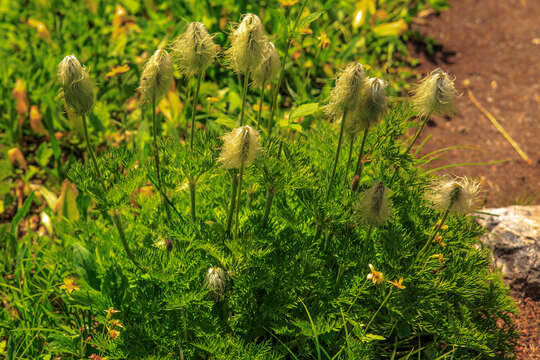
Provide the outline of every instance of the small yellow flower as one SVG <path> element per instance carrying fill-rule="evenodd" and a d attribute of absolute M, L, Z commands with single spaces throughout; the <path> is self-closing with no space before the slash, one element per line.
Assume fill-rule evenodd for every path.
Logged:
<path fill-rule="evenodd" d="M 389 283 L 396 287 L 400 289 L 404 289 L 406 288 L 403 284 L 403 278 L 402 276 L 399 280 L 393 281 L 388 281 L 388 283 Z"/>
<path fill-rule="evenodd" d="M 219 102 L 221 100 L 217 97 L 207 97 L 206 100 L 208 103 L 215 104 Z"/>
<path fill-rule="evenodd" d="M 318 38 L 319 42 L 318 46 L 322 49 L 327 49 L 330 45 L 330 40 L 326 33 L 324 32 L 322 32 Z"/>
<path fill-rule="evenodd" d="M 446 248 L 446 243 L 443 242 L 442 239 L 441 235 L 437 234 L 435 238 L 435 239 L 440 246 L 444 248 L 445 246 Z"/>
<path fill-rule="evenodd" d="M 108 332 L 109 336 L 113 339 L 117 339 L 120 335 L 120 332 L 118 330 L 114 329 L 109 329 Z"/>
<path fill-rule="evenodd" d="M 370 274 L 367 275 L 367 279 L 372 281 L 374 285 L 375 284 L 379 284 L 383 282 L 384 280 L 384 276 L 382 272 L 376 271 L 372 264 L 368 264 L 368 265 L 370 269 Z"/>
<path fill-rule="evenodd" d="M 74 279 L 70 277 L 64 279 L 64 284 L 60 286 L 60 288 L 65 290 L 67 292 L 66 293 L 70 294 L 74 291 L 79 291 L 80 289 L 76 284 Z"/>
<path fill-rule="evenodd" d="M 299 0 L 280 0 L 280 5 L 283 7 L 290 7 L 298 3 Z"/>
<path fill-rule="evenodd" d="M 112 315 L 121 312 L 118 310 L 113 309 L 115 308 L 110 307 L 110 308 L 106 310 L 105 309 L 106 315 L 107 313 L 106 318 L 109 319 Z"/>
<path fill-rule="evenodd" d="M 118 327 L 122 328 L 124 327 L 122 323 L 117 319 L 113 319 L 109 321 L 110 326 L 114 327 Z"/>
<path fill-rule="evenodd" d="M 130 70 L 130 68 L 128 64 L 123 64 L 125 65 L 117 66 L 113 67 L 106 75 L 106 78 L 110 78 L 125 73 Z"/>

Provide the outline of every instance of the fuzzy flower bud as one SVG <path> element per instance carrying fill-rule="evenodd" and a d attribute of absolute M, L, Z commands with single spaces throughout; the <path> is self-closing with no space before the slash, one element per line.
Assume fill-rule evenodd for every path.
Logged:
<path fill-rule="evenodd" d="M 232 69 L 238 73 L 245 73 L 254 71 L 264 61 L 267 41 L 262 24 L 258 16 L 251 14 L 245 14 L 241 22 L 235 30 L 231 33 L 230 38 L 231 47 L 226 51 L 226 55 Z"/>
<path fill-rule="evenodd" d="M 89 114 L 94 104 L 94 86 L 87 72 L 74 55 L 70 55 L 65 57 L 60 63 L 58 67 L 58 79 L 62 88 L 62 92 L 66 105 L 70 107 L 76 114 L 81 116 Z"/>
<path fill-rule="evenodd" d="M 140 83 L 140 89 L 146 101 L 155 101 L 157 102 L 166 94 L 170 87 L 173 76 L 173 67 L 170 55 L 168 54 L 166 50 L 158 49 L 147 62 L 142 73 Z"/>
<path fill-rule="evenodd" d="M 214 43 L 213 38 L 208 32 L 203 24 L 199 22 L 191 22 L 187 27 L 186 31 L 175 39 L 172 45 L 172 54 L 177 62 L 180 71 L 187 76 L 203 73 L 212 63 L 217 55 L 218 51 L 218 46 Z"/>
<path fill-rule="evenodd" d="M 215 266 L 210 267 L 206 275 L 205 282 L 208 289 L 209 289 L 216 300 L 220 300 L 223 296 L 226 286 L 226 273 L 222 268 Z"/>
<path fill-rule="evenodd" d="M 386 109 L 386 95 L 385 91 L 386 87 L 386 83 L 382 80 L 375 78 L 367 78 L 365 84 L 364 93 L 356 106 L 348 110 L 345 121 L 345 133 L 352 137 L 368 128 L 377 124 L 383 116 Z"/>
<path fill-rule="evenodd" d="M 330 95 L 330 100 L 325 109 L 327 114 L 332 117 L 340 117 L 346 109 L 348 111 L 357 107 L 362 98 L 364 89 L 366 85 L 366 75 L 363 66 L 358 63 L 351 63 L 344 69 L 338 77 Z"/>
<path fill-rule="evenodd" d="M 222 163 L 224 168 L 238 168 L 249 165 L 255 159 L 260 147 L 260 136 L 258 131 L 246 125 L 235 129 L 223 136 L 223 145 L 219 159 Z"/>
<path fill-rule="evenodd" d="M 455 113 L 455 107 L 454 102 L 456 95 L 456 90 L 454 86 L 454 82 L 447 73 L 440 69 L 436 69 L 427 76 L 419 83 L 414 91 L 412 98 L 413 107 L 421 117 L 428 117 L 434 114 L 439 115 L 449 115 Z"/>
<path fill-rule="evenodd" d="M 445 176 L 434 183 L 427 191 L 425 196 L 427 200 L 431 202 L 434 209 L 441 211 L 449 210 L 450 213 L 455 213 L 464 214 L 468 213 L 474 209 L 476 205 L 479 192 L 479 183 L 465 177 L 455 179 L 448 176 Z"/>
<path fill-rule="evenodd" d="M 380 181 L 378 181 L 368 190 L 361 194 L 356 206 L 357 211 L 363 221 L 369 225 L 374 226 L 379 226 L 384 224 L 388 219 L 390 215 L 390 208 L 388 196 L 388 191 L 384 184 Z"/>
<path fill-rule="evenodd" d="M 279 55 L 273 43 L 271 42 L 267 42 L 266 49 L 265 59 L 254 72 L 253 75 L 254 84 L 256 87 L 260 87 L 264 84 L 268 83 L 275 79 L 279 73 L 281 65 Z"/>

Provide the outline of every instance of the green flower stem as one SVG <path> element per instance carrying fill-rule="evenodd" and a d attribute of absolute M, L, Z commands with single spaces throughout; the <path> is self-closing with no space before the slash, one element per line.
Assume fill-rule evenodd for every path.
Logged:
<path fill-rule="evenodd" d="M 236 193 L 238 186 L 238 178 L 236 173 L 233 169 L 231 172 L 232 182 L 231 196 L 229 206 L 227 219 L 226 232 L 228 235 L 231 232 L 232 220 L 234 212 L 236 200 Z"/>
<path fill-rule="evenodd" d="M 404 154 L 406 154 L 409 152 L 416 142 L 421 133 L 425 127 L 430 117 L 431 116 L 425 116 L 425 117 L 422 122 L 420 127 L 418 129 L 413 138 L 411 142 L 405 151 Z"/>
<path fill-rule="evenodd" d="M 449 214 L 451 208 L 453 204 L 453 200 L 444 213 L 443 216 L 440 221 L 433 234 L 428 240 L 421 250 L 418 253 L 415 260 L 416 260 L 421 256 L 427 251 L 430 245 L 436 237 L 447 218 Z"/>
<path fill-rule="evenodd" d="M 335 158 L 334 160 L 330 178 L 326 196 L 327 201 L 333 188 L 335 176 L 335 174 L 340 153 L 342 144 L 344 129 L 345 122 L 347 111 L 346 109 L 343 114 L 340 130 L 338 141 Z"/>
<path fill-rule="evenodd" d="M 352 156 L 352 154 L 354 146 L 355 136 L 352 136 L 350 140 L 349 151 L 347 163 L 345 172 L 344 181 L 345 187 L 347 183 L 348 173 L 350 167 Z"/>
<path fill-rule="evenodd" d="M 238 123 L 237 121 L 237 126 L 242 126 L 244 122 L 245 110 L 246 100 L 247 96 L 247 92 L 249 80 L 250 73 L 247 71 L 244 76 L 243 94 L 242 99 L 242 104 L 240 116 Z"/>
<path fill-rule="evenodd" d="M 191 215 L 194 222 L 196 221 L 196 183 L 190 180 L 189 182 L 189 186 L 191 203 Z"/>
<path fill-rule="evenodd" d="M 197 82 L 195 94 L 193 99 L 192 112 L 191 126 L 190 147 L 191 152 L 193 149 L 194 140 L 195 122 L 196 109 L 198 104 L 198 100 L 201 82 L 202 79 L 205 71 L 201 71 L 198 77 Z"/>
<path fill-rule="evenodd" d="M 266 81 L 265 83 L 264 79 L 261 88 L 261 93 L 259 105 L 258 109 L 257 120 L 257 130 L 259 130 L 261 125 L 261 118 L 263 103 Z"/>
<path fill-rule="evenodd" d="M 156 168 L 157 181 L 159 188 L 163 190 L 162 193 L 163 201 L 165 205 L 167 216 L 168 219 L 170 219 L 170 212 L 169 208 L 168 203 L 165 199 L 164 195 L 164 191 L 161 177 L 160 164 L 159 155 L 159 151 L 157 143 L 157 136 L 158 129 L 156 113 L 156 101 L 155 96 L 152 100 L 152 112 L 153 134 L 153 144 L 154 156 Z"/>
<path fill-rule="evenodd" d="M 92 160 L 93 165 L 100 182 L 104 195 L 105 197 L 106 189 L 104 179 L 100 170 L 98 166 L 96 158 L 91 146 L 88 133 L 87 121 L 86 116 L 82 116 L 84 133 L 88 152 Z M 113 222 L 116 227 L 120 237 L 123 246 L 127 256 L 138 269 L 143 270 L 135 259 L 134 256 L 129 247 L 122 224 L 118 215 L 115 211 L 112 216 Z"/>
<path fill-rule="evenodd" d="M 391 287 L 388 293 L 385 297 L 383 301 L 380 305 L 376 312 L 374 313 L 366 326 L 364 330 L 364 334 L 367 334 L 367 332 L 369 328 L 374 320 L 376 316 L 380 311 L 382 308 L 386 303 L 390 297 L 393 291 L 393 287 Z"/>
<path fill-rule="evenodd" d="M 243 161 L 240 167 L 238 178 L 238 187 L 237 191 L 238 193 L 236 203 L 236 207 L 235 226 L 235 230 L 234 239 L 236 240 L 238 235 L 239 219 L 239 212 L 241 205 L 241 194 L 242 184 L 244 169 L 244 164 Z"/>
<path fill-rule="evenodd" d="M 272 189 L 267 189 L 266 200 L 265 209 L 263 219 L 263 226 L 266 226 L 268 220 L 272 205 L 275 194 L 275 191 Z"/>
<path fill-rule="evenodd" d="M 365 148 L 365 144 L 367 137 L 369 129 L 370 128 L 366 128 L 364 131 L 361 144 L 360 152 L 358 158 L 354 175 L 354 177 L 358 177 L 358 181 L 360 181 L 362 175 L 363 169 L 363 165 L 362 160 L 364 153 Z"/>

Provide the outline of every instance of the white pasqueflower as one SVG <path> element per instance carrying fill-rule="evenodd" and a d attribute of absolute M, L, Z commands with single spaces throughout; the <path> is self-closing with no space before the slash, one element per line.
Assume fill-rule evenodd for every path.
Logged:
<path fill-rule="evenodd" d="M 257 130 L 254 129 L 247 125 L 237 128 L 223 136 L 223 144 L 219 160 L 222 164 L 224 168 L 238 168 L 249 165 L 255 158 L 260 148 L 260 136 Z"/>
<path fill-rule="evenodd" d="M 221 268 L 216 266 L 211 266 L 208 271 L 205 278 L 205 282 L 208 289 L 209 289 L 216 300 L 220 300 L 222 298 L 225 291 L 227 279 L 225 271 Z"/>
<path fill-rule="evenodd" d="M 170 56 L 166 50 L 158 48 L 148 61 L 144 67 L 140 81 L 140 89 L 146 101 L 154 101 L 158 102 L 167 92 L 170 88 L 173 77 L 173 65 Z"/>
<path fill-rule="evenodd" d="M 280 70 L 281 64 L 280 58 L 275 46 L 271 41 L 266 43 L 265 59 L 256 69 L 253 74 L 254 86 L 259 87 L 270 82 L 278 76 Z"/>
<path fill-rule="evenodd" d="M 352 63 L 347 65 L 345 69 L 340 73 L 336 81 L 334 88 L 331 90 L 329 103 L 325 106 L 325 110 L 328 115 L 332 117 L 340 117 L 347 109 L 347 111 L 355 109 L 359 104 L 362 99 L 364 89 L 366 85 L 366 76 L 364 68 L 360 63 Z"/>
<path fill-rule="evenodd" d="M 172 44 L 172 56 L 177 62 L 180 72 L 188 76 L 199 74 L 206 70 L 212 63 L 216 57 L 218 52 L 218 46 L 214 43 L 213 38 L 202 23 L 198 22 L 192 22 L 188 24 L 185 32 L 177 37 Z"/>
<path fill-rule="evenodd" d="M 376 226 L 383 225 L 388 219 L 390 215 L 390 202 L 388 196 L 388 191 L 384 184 L 380 181 L 378 181 L 366 191 L 360 195 L 355 207 L 361 219 L 369 225 Z"/>
<path fill-rule="evenodd" d="M 418 84 L 413 92 L 412 101 L 413 107 L 420 117 L 428 117 L 434 114 L 437 115 L 452 115 L 455 111 L 455 104 L 456 90 L 454 86 L 454 82 L 447 73 L 439 69 L 435 69 Z"/>
<path fill-rule="evenodd" d="M 60 63 L 58 67 L 58 79 L 62 88 L 62 92 L 65 103 L 69 107 L 78 115 L 82 116 L 90 113 L 94 104 L 94 85 L 90 79 L 87 72 L 74 55 L 68 55 Z"/>
<path fill-rule="evenodd" d="M 451 213 L 455 213 L 464 214 L 468 213 L 474 209 L 477 203 L 480 185 L 477 181 L 472 180 L 466 177 L 460 178 L 453 178 L 449 176 L 444 176 L 432 184 L 426 191 L 425 198 L 431 203 L 433 208 L 440 211 L 445 211 L 447 210 Z"/>
<path fill-rule="evenodd" d="M 373 77 L 365 80 L 366 83 L 363 90 L 363 93 L 356 106 L 350 108 L 347 112 L 345 120 L 345 133 L 352 137 L 364 130 L 377 124 L 381 119 L 386 109 L 386 83 L 382 80 Z"/>
<path fill-rule="evenodd" d="M 230 65 L 235 72 L 242 74 L 252 72 L 264 61 L 266 49 L 267 40 L 262 23 L 258 16 L 253 14 L 247 14 L 243 16 L 241 21 L 237 28 L 230 34 L 230 39 L 231 47 L 226 52 L 226 56 Z"/>

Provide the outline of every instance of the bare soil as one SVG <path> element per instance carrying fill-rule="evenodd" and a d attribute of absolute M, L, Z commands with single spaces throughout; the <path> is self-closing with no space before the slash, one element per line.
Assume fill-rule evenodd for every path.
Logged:
<path fill-rule="evenodd" d="M 451 10 L 438 14 L 433 14 L 418 21 L 416 28 L 421 34 L 430 36 L 440 44 L 431 55 L 420 45 L 411 45 L 421 59 L 420 72 L 427 73 L 438 66 L 456 77 L 456 86 L 461 94 L 457 102 L 458 115 L 452 118 L 432 118 L 422 137 L 431 136 L 420 152 L 420 157 L 438 149 L 454 146 L 462 147 L 444 153 L 443 157 L 428 164 L 430 168 L 459 163 L 476 163 L 503 160 L 507 162 L 483 166 L 463 166 L 446 169 L 439 172 L 478 178 L 482 181 L 485 192 L 484 207 L 496 207 L 517 204 L 540 204 L 540 0 L 450 0 Z M 518 360 L 529 360 L 540 359 L 540 304 L 516 292 L 514 296 L 520 309 L 520 315 L 516 317 L 516 324 L 521 331 L 520 343 L 516 349 Z M 529 158 L 530 162 L 526 162 L 470 99 L 469 91 L 487 111 L 493 115 Z"/>

